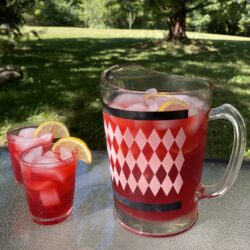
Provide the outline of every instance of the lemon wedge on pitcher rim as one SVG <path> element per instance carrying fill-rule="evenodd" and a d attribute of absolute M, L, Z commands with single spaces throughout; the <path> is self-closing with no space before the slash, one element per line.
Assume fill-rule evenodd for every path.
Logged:
<path fill-rule="evenodd" d="M 166 94 L 163 92 L 158 92 L 156 93 L 148 93 L 144 94 L 144 98 L 145 100 L 149 99 L 164 98 L 164 97 L 169 98 L 174 98 L 170 95 Z"/>
<path fill-rule="evenodd" d="M 172 99 L 165 102 L 159 107 L 158 111 L 172 111 L 183 110 L 188 109 L 188 105 L 183 101 L 179 99 L 173 98 Z"/>
<path fill-rule="evenodd" d="M 59 138 L 66 137 L 70 136 L 70 134 L 67 127 L 62 123 L 57 121 L 46 121 L 37 127 L 33 134 L 33 136 L 40 136 L 49 133 L 49 132 L 52 133 L 54 139 Z"/>
<path fill-rule="evenodd" d="M 92 162 L 92 155 L 91 151 L 87 145 L 84 141 L 78 138 L 74 137 L 65 137 L 60 139 L 53 145 L 52 150 L 52 152 L 58 152 L 61 146 L 76 154 L 78 160 L 81 160 L 89 164 L 93 163 Z"/>

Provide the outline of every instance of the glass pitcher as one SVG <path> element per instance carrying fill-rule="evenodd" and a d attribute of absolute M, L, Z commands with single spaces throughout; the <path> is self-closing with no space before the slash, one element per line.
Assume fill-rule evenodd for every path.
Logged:
<path fill-rule="evenodd" d="M 139 65 L 116 65 L 104 71 L 101 77 L 101 92 L 103 104 L 103 114 L 109 165 L 114 195 L 114 214 L 117 221 L 127 229 L 135 233 L 146 236 L 160 237 L 178 234 L 192 227 L 197 220 L 197 209 L 199 200 L 205 198 L 219 197 L 226 193 L 233 184 L 239 172 L 242 163 L 246 140 L 246 131 L 244 122 L 239 112 L 231 104 L 225 104 L 219 107 L 211 109 L 213 87 L 211 83 L 202 79 L 197 79 L 181 76 L 170 75 L 145 68 Z M 201 179 L 208 126 L 208 120 L 227 119 L 232 123 L 234 130 L 234 137 L 233 148 L 229 163 L 223 177 L 217 184 L 210 186 L 201 183 Z"/>

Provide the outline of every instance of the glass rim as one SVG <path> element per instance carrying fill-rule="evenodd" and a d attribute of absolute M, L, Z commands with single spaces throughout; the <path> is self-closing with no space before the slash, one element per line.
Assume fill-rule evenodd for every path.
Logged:
<path fill-rule="evenodd" d="M 17 134 L 15 134 L 12 132 L 19 131 L 22 129 L 29 128 L 36 128 L 40 125 L 33 123 L 21 123 L 23 124 L 19 124 L 8 129 L 6 133 L 7 140 L 8 142 L 12 142 L 18 139 L 28 140 L 39 139 L 39 142 L 43 142 L 48 140 L 48 138 L 41 138 L 40 136 L 36 137 L 26 137 L 20 136 Z M 51 134 L 52 135 L 52 139 L 53 139 L 53 135 Z M 47 134 L 49 134 L 48 132 Z"/>
<path fill-rule="evenodd" d="M 38 124 L 34 123 L 23 123 L 16 125 L 9 128 L 6 133 L 7 137 L 10 135 L 16 137 L 22 137 L 14 134 L 12 134 L 12 132 L 17 131 L 21 129 L 28 128 L 34 128 L 38 127 Z"/>
<path fill-rule="evenodd" d="M 205 87 L 198 88 L 194 90 L 176 91 L 159 91 L 158 93 L 169 95 L 179 95 L 195 93 L 207 90 L 211 90 L 210 91 L 214 89 L 214 84 L 210 81 L 209 80 L 197 77 L 186 76 L 182 75 L 169 74 L 162 72 L 150 69 L 141 65 L 132 63 L 133 64 L 123 64 L 119 65 L 119 64 L 114 65 L 103 71 L 101 78 L 101 83 L 105 82 L 107 85 L 106 87 L 105 84 L 101 84 L 101 89 L 107 89 L 120 90 L 126 93 L 144 94 L 148 91 L 130 90 L 125 88 L 119 87 L 115 85 L 110 82 L 109 75 L 112 71 L 112 70 L 116 70 L 123 67 L 130 66 L 138 67 L 142 68 L 147 71 L 156 74 L 168 77 L 175 79 L 183 80 L 185 82 L 200 81 L 200 83 Z"/>
<path fill-rule="evenodd" d="M 52 147 L 54 143 L 46 143 L 48 144 L 34 146 L 27 149 L 22 152 L 20 156 L 20 161 L 25 164 L 25 166 L 32 168 L 36 168 L 51 169 L 47 167 L 44 167 L 45 165 L 58 164 L 54 167 L 58 167 L 64 165 L 68 162 L 73 162 L 73 160 L 77 160 L 77 158 L 76 154 L 72 153 L 72 157 L 69 158 L 64 160 L 60 160 L 48 163 L 38 163 L 28 162 L 23 159 L 27 153 L 36 148 L 41 147 L 44 149 L 44 146 L 49 146 L 50 149 L 46 151 L 49 151 Z M 34 165 L 35 163 L 36 167 L 35 167 L 31 165 Z M 53 168 L 52 166 L 51 168 Z"/>

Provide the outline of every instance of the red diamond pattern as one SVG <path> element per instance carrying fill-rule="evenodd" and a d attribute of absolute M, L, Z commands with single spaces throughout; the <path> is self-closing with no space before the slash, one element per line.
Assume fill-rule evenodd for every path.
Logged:
<path fill-rule="evenodd" d="M 162 165 L 161 165 L 156 174 L 156 176 L 158 179 L 158 180 L 162 185 L 162 183 L 164 180 L 167 174 L 165 170 Z"/>
<path fill-rule="evenodd" d="M 150 166 L 148 164 L 147 167 L 143 174 L 145 178 L 145 180 L 148 182 L 146 183 L 150 183 L 154 175 L 154 174 Z"/>
<path fill-rule="evenodd" d="M 167 153 L 167 150 L 163 143 L 161 142 L 155 151 L 157 155 L 161 162 L 163 161 Z"/>
<path fill-rule="evenodd" d="M 146 157 L 147 162 L 148 160 L 149 162 L 154 152 L 152 148 L 148 142 L 147 142 L 142 150 L 142 154 L 143 152 L 145 159 Z"/>
<path fill-rule="evenodd" d="M 170 192 L 173 188 L 177 194 L 179 193 L 183 184 L 183 180 L 180 173 L 185 160 L 182 152 L 182 148 L 186 140 L 186 136 L 183 128 L 181 128 L 172 132 L 171 129 L 167 129 L 164 134 L 158 132 L 153 126 L 151 131 L 147 131 L 146 135 L 141 128 L 131 131 L 132 128 L 124 126 L 120 127 L 119 124 L 114 124 L 109 121 L 109 119 L 104 119 L 104 127 L 106 136 L 108 157 L 109 157 L 111 177 L 113 181 L 118 187 L 119 183 L 124 191 L 128 186 L 132 193 L 139 189 L 144 196 L 148 188 L 155 197 L 161 188 L 167 197 Z"/>
<path fill-rule="evenodd" d="M 174 183 L 176 178 L 178 174 L 178 171 L 176 167 L 174 166 L 176 165 L 173 165 L 168 175 L 169 175 L 170 179 L 172 182 L 173 183 Z"/>
<path fill-rule="evenodd" d="M 130 150 L 132 153 L 135 159 L 137 160 L 141 152 L 141 151 L 136 142 L 134 142 L 131 147 Z"/>
<path fill-rule="evenodd" d="M 125 162 L 123 167 L 122 170 L 124 171 L 120 171 L 124 173 L 126 179 L 128 179 L 131 172 L 126 162 Z M 112 173 L 111 174 L 112 176 Z"/>
<path fill-rule="evenodd" d="M 136 163 L 132 171 L 132 172 L 137 182 L 138 182 L 142 174 L 140 170 L 140 169 Z"/>

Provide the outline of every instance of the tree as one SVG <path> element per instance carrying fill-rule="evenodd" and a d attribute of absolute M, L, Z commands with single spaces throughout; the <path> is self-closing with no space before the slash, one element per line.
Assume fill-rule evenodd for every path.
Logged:
<path fill-rule="evenodd" d="M 109 27 L 126 28 L 132 29 L 134 25 L 136 20 L 144 14 L 143 11 L 143 7 L 144 7 L 141 1 L 139 0 L 106 0 L 107 15 L 106 16 L 105 21 Z M 112 19 L 109 19 L 111 15 Z"/>
<path fill-rule="evenodd" d="M 82 0 L 82 2 L 81 6 L 83 10 L 81 19 L 84 23 L 85 27 L 92 28 L 104 28 L 105 26 L 105 18 L 107 10 L 106 8 L 106 4 L 107 0 Z"/>
<path fill-rule="evenodd" d="M 19 28 L 19 26 L 23 24 L 24 20 L 24 14 L 30 11 L 34 8 L 36 0 L 1 0 L 0 3 L 0 34 L 5 35 L 7 35 L 9 38 L 14 37 L 12 38 L 17 38 L 21 36 L 21 32 Z"/>
<path fill-rule="evenodd" d="M 29 23 L 33 24 L 32 23 L 40 25 L 51 26 L 75 26 L 79 24 L 80 23 L 80 19 L 79 17 L 82 12 L 82 10 L 80 7 L 81 1 L 79 0 L 48 0 L 42 1 L 40 0 L 36 7 L 37 7 L 34 14 L 29 19 Z"/>
<path fill-rule="evenodd" d="M 149 8 L 150 8 L 158 14 L 164 18 L 166 18 L 169 30 L 168 39 L 168 40 L 177 41 L 183 40 L 187 38 L 186 31 L 186 18 L 187 14 L 195 10 L 203 8 L 211 4 L 211 1 L 207 0 L 145 0 L 145 1 Z"/>
<path fill-rule="evenodd" d="M 247 2 L 245 12 L 242 14 L 241 19 L 239 22 L 240 30 L 240 34 L 247 36 L 250 36 L 250 2 Z"/>
<path fill-rule="evenodd" d="M 213 0 L 211 5 L 207 6 L 202 9 L 196 10 L 189 14 L 187 20 L 187 26 L 189 30 L 201 32 L 201 31 L 205 32 L 225 34 L 234 35 L 243 35 L 248 36 L 248 29 L 250 26 L 250 4 L 245 0 L 229 0 L 225 1 Z"/>
<path fill-rule="evenodd" d="M 208 25 L 207 31 L 210 32 L 225 34 L 234 35 L 239 34 L 240 30 L 240 22 L 242 15 L 246 12 L 247 8 L 247 4 L 246 0 L 229 0 L 225 1 L 215 1 L 215 3 L 204 10 L 208 13 L 209 13 L 210 17 L 210 21 Z"/>

